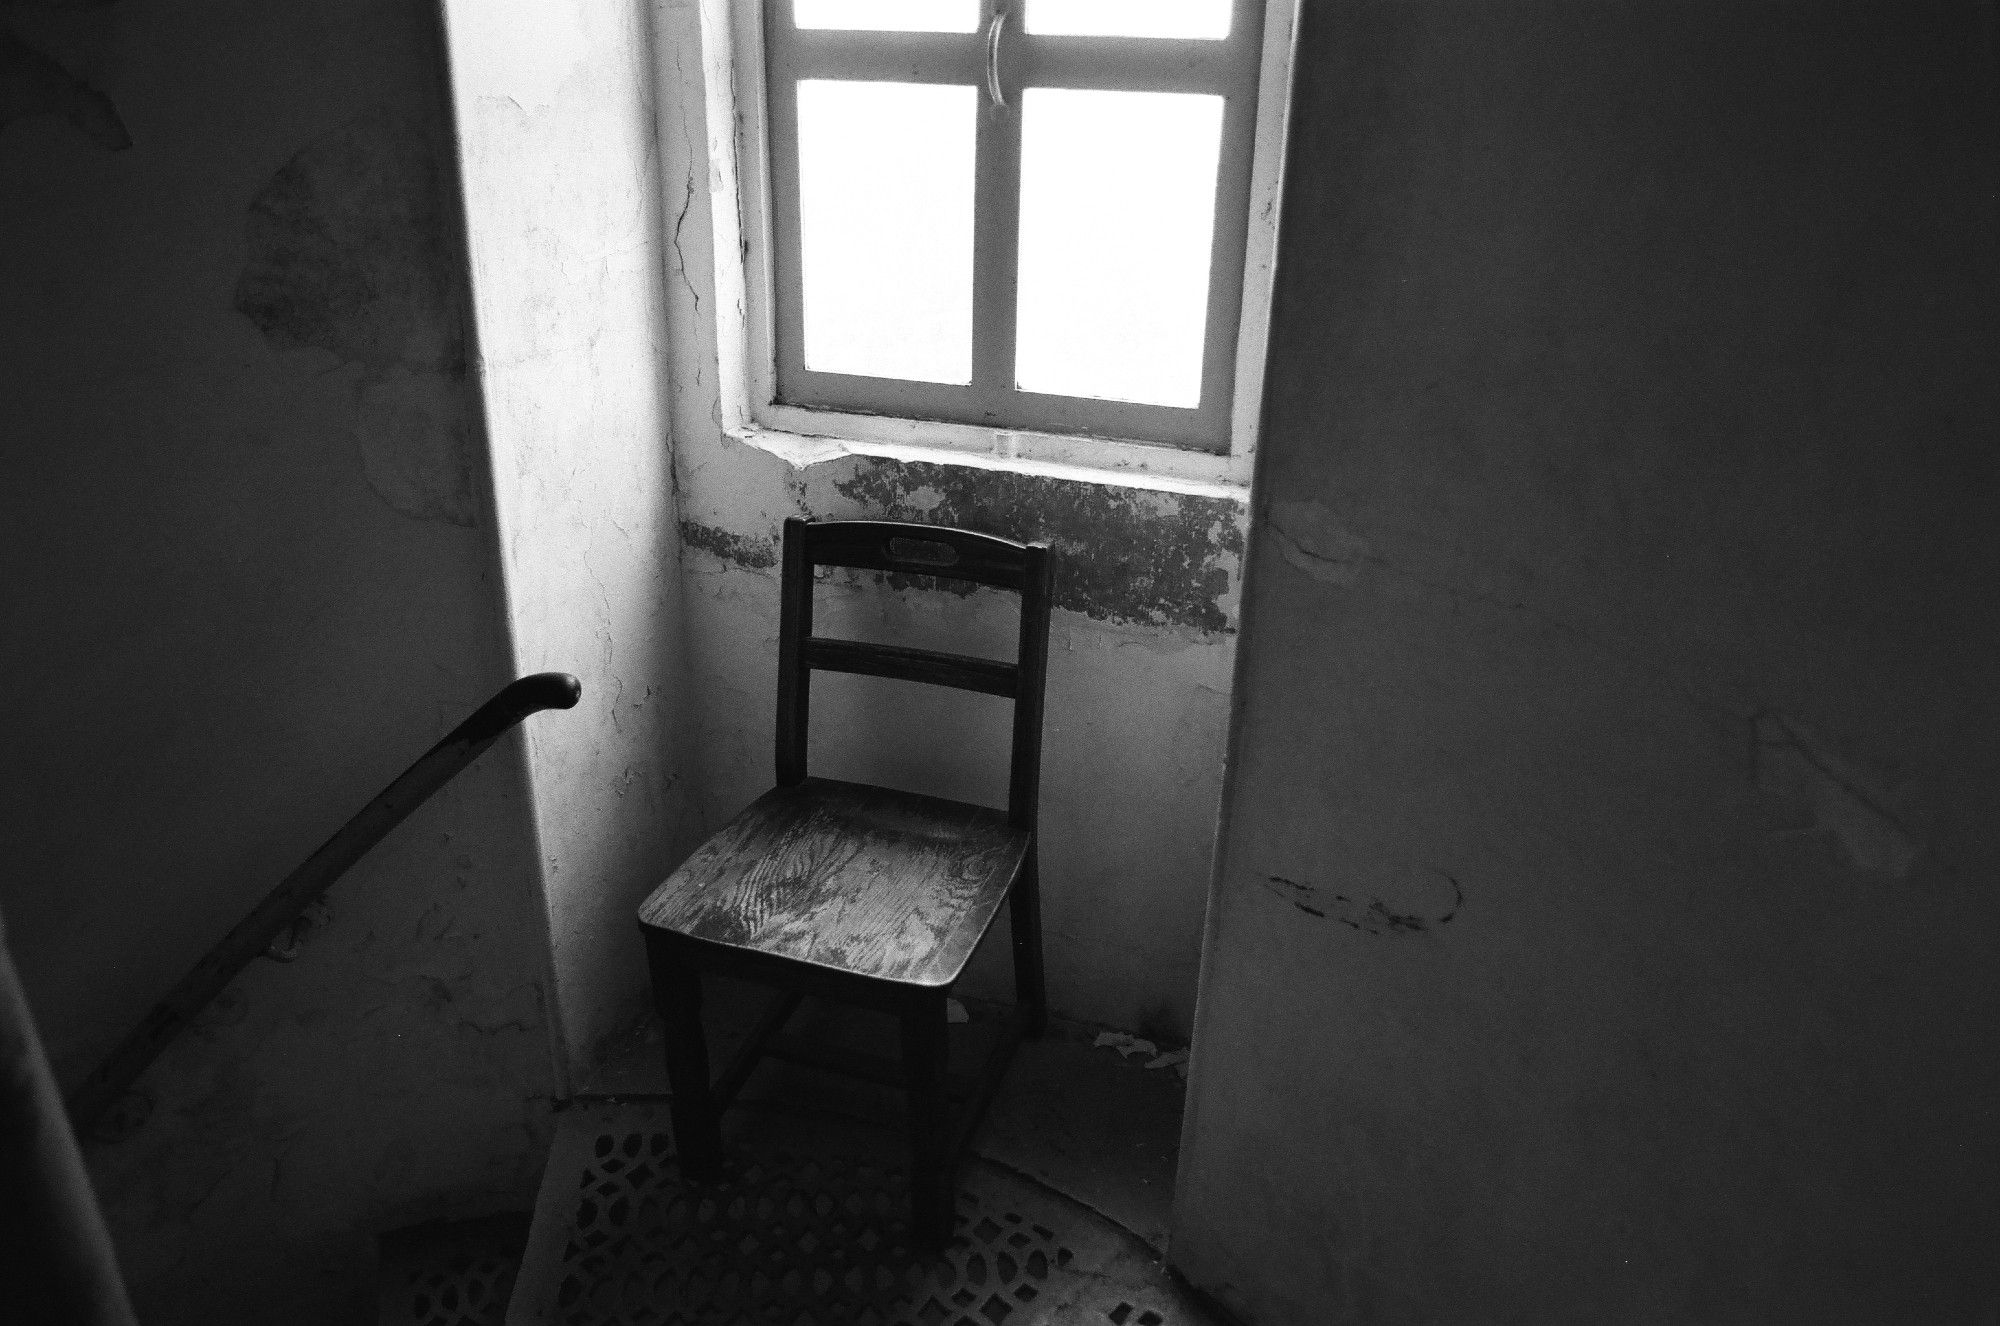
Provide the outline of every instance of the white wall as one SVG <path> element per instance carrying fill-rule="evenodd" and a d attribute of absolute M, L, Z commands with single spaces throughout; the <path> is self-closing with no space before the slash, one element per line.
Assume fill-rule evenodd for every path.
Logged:
<path fill-rule="evenodd" d="M 581 678 L 584 698 L 567 723 L 535 729 L 528 744 L 563 1043 L 573 1086 L 585 1085 L 591 1055 L 644 1007 L 647 983 L 633 915 L 637 903 L 691 847 L 690 743 L 679 734 L 692 703 L 682 676 L 679 558 L 662 353 L 663 224 L 655 158 L 650 43 L 641 2 L 446 0 L 470 244 L 481 385 L 493 455 L 509 609 L 520 670 L 565 669 Z"/>

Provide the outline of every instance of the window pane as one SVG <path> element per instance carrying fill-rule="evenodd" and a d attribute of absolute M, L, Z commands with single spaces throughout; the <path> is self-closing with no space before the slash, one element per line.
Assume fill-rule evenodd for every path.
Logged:
<path fill-rule="evenodd" d="M 1035 35 L 1083 35 L 1196 39 L 1222 39 L 1228 37 L 1231 21 L 1231 0 L 1028 0 L 1024 30 Z"/>
<path fill-rule="evenodd" d="M 1217 96 L 1030 88 L 1024 91 L 1016 380 L 1021 390 L 1192 408 L 1199 404 L 1223 98 Z"/>
<path fill-rule="evenodd" d="M 895 31 L 954 32 L 970 33 L 978 29 L 979 0 L 794 0 L 795 26 L 801 29 L 833 29 Z"/>
<path fill-rule="evenodd" d="M 804 358 L 807 370 L 961 384 L 971 377 L 974 176 L 977 94 L 971 86 L 804 80 L 797 84 Z"/>

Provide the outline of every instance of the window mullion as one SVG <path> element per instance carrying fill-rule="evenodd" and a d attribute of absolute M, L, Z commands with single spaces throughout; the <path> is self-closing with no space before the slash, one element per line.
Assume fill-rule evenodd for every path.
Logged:
<path fill-rule="evenodd" d="M 977 139 L 973 316 L 973 388 L 978 409 L 990 419 L 1006 419 L 1006 402 L 1012 397 L 1014 380 L 1020 160 L 1020 66 L 1018 41 L 1019 13 L 1006 13 L 1001 38 L 998 73 L 1005 106 L 996 106 L 986 92 Z M 1010 7 L 1009 0 L 995 0 L 987 20 Z"/>

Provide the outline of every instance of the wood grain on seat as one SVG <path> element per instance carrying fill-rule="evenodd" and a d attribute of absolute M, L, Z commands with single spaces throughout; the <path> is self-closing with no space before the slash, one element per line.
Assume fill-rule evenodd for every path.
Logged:
<path fill-rule="evenodd" d="M 695 938 L 876 979 L 921 986 L 946 986 L 955 981 L 985 933 L 1021 867 L 1033 834 L 1010 826 L 1004 811 L 836 780 L 808 778 L 796 786 L 768 791 L 696 851 L 639 909 L 641 924 Z"/>

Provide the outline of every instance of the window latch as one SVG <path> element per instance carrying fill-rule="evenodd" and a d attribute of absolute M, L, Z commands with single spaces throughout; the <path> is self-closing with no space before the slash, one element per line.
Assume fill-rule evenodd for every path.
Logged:
<path fill-rule="evenodd" d="M 1004 5 L 996 7 L 990 20 L 986 35 L 986 77 L 987 89 L 993 108 L 1004 111 L 1008 107 L 1000 76 L 1000 50 L 1002 35 L 1007 15 L 1007 9 Z"/>

